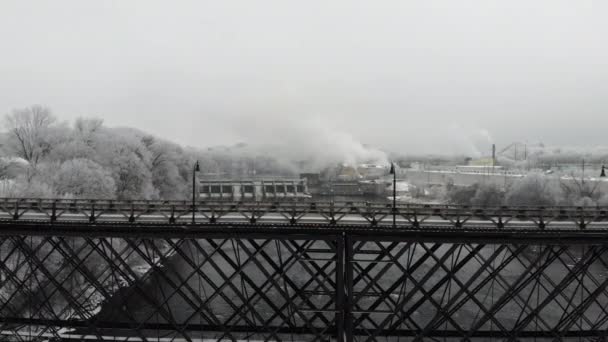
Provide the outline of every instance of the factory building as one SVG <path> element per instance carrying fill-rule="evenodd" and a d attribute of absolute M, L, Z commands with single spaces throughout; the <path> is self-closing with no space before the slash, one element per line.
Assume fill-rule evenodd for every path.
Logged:
<path fill-rule="evenodd" d="M 203 179 L 198 181 L 199 187 L 199 198 L 202 200 L 230 200 L 234 201 L 247 200 L 257 201 L 289 198 L 298 199 L 305 199 L 311 197 L 308 191 L 307 184 L 305 179 L 291 178 L 283 179 L 247 179 L 229 180 L 223 179 L 207 180 Z"/>

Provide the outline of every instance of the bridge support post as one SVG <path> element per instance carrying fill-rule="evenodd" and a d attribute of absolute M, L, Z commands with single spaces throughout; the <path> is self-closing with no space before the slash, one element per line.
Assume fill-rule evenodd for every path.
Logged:
<path fill-rule="evenodd" d="M 54 201 L 52 205 L 51 218 L 50 216 L 51 223 L 52 223 L 56 222 L 57 218 L 56 211 L 56 202 Z"/>
<path fill-rule="evenodd" d="M 335 304 L 336 316 L 336 341 L 343 342 L 345 338 L 344 331 L 344 321 L 345 317 L 344 304 L 344 294 L 345 290 L 344 281 L 344 242 L 345 234 L 343 233 L 336 237 L 336 300 Z"/>
<path fill-rule="evenodd" d="M 91 206 L 91 210 L 89 218 L 89 222 L 92 223 L 96 222 L 95 221 L 96 216 L 95 215 L 95 205 L 94 202 Z"/>
<path fill-rule="evenodd" d="M 169 223 L 172 224 L 174 224 L 176 222 L 175 213 L 175 207 L 173 204 L 171 207 L 171 215 L 169 219 Z"/>
<path fill-rule="evenodd" d="M 352 310 L 354 290 L 353 289 L 353 255 L 354 253 L 352 237 L 345 233 L 344 240 L 345 246 L 345 254 L 344 258 L 345 262 L 346 295 L 345 304 L 343 307 L 345 334 L 345 342 L 352 342 L 354 337 L 354 328 Z"/>
<path fill-rule="evenodd" d="M 135 212 L 134 214 L 135 210 L 134 205 L 132 202 L 131 205 L 129 220 L 130 223 L 134 223 L 135 221 Z"/>
<path fill-rule="evenodd" d="M 13 217 L 13 220 L 18 220 L 20 215 L 19 214 L 19 206 L 18 202 L 15 202 Z"/>

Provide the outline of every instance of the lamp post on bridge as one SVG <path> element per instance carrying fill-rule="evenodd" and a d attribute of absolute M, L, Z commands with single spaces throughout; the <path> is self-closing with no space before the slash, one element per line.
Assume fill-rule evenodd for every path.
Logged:
<path fill-rule="evenodd" d="M 197 160 L 193 167 L 192 182 L 192 224 L 196 223 L 195 222 L 196 204 L 195 205 L 196 199 L 196 172 L 200 172 L 200 166 L 198 161 Z"/>
<path fill-rule="evenodd" d="M 395 229 L 396 225 L 396 172 L 395 167 L 393 162 L 391 162 L 390 174 L 394 175 L 393 176 L 393 204 L 392 208 L 393 220 L 393 226 Z"/>

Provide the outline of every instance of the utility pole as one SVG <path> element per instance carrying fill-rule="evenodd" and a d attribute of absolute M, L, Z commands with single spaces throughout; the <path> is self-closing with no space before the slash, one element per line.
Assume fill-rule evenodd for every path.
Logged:
<path fill-rule="evenodd" d="M 393 176 L 393 205 L 392 209 L 393 219 L 393 228 L 397 227 L 396 226 L 396 171 L 394 165 L 394 163 L 391 163 L 390 174 L 394 175 Z"/>
<path fill-rule="evenodd" d="M 196 172 L 200 172 L 200 166 L 198 161 L 197 160 L 193 168 L 192 183 L 192 224 L 195 224 L 196 202 Z"/>

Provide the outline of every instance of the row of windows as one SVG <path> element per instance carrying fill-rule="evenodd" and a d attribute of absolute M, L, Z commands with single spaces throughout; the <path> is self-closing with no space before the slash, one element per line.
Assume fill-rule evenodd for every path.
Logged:
<path fill-rule="evenodd" d="M 233 185 L 203 185 L 200 189 L 200 193 L 206 193 L 217 194 L 222 193 L 229 194 L 233 193 Z M 265 185 L 263 189 L 265 193 L 275 193 L 275 188 L 277 193 L 294 193 L 294 185 Z M 254 194 L 254 185 L 242 185 L 241 188 L 241 192 L 247 194 Z M 304 192 L 304 186 L 300 184 L 295 186 L 296 191 L 301 193 Z"/>

